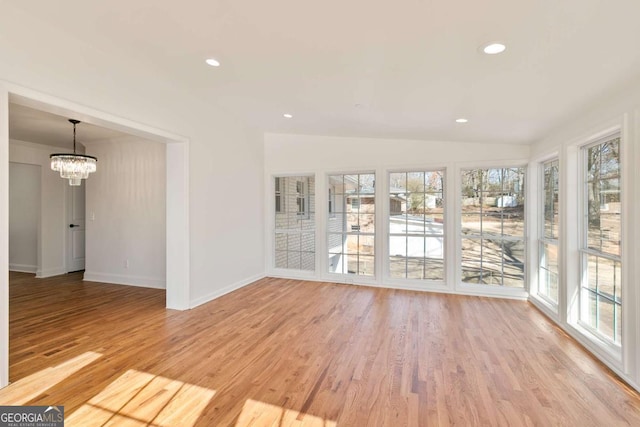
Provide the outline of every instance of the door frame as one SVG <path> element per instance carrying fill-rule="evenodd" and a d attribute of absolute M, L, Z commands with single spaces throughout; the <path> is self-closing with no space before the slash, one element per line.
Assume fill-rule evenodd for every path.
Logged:
<path fill-rule="evenodd" d="M 68 117 L 77 117 L 85 122 L 134 135 L 150 140 L 166 144 L 166 308 L 184 310 L 190 308 L 190 246 L 189 223 L 189 138 L 169 133 L 162 130 L 49 95 L 0 80 L 0 166 L 0 229 L 4 230 L 0 235 L 0 389 L 9 383 L 9 319 L 8 248 L 8 181 L 9 146 L 9 102 Z"/>

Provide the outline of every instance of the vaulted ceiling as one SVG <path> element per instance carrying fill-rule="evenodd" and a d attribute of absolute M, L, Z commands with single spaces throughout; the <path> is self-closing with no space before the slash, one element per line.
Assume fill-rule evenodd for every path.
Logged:
<path fill-rule="evenodd" d="M 341 0 L 275 0 L 269 1 L 241 0 L 184 1 L 166 0 L 57 1 L 21 1 L 13 5 L 44 21 L 50 22 L 82 41 L 106 53 L 118 51 L 120 55 L 112 67 L 122 69 L 143 65 L 164 76 L 168 83 L 196 93 L 208 102 L 219 104 L 252 126 L 264 131 L 307 134 L 490 142 L 531 143 L 608 94 L 637 83 L 640 76 L 640 24 L 640 2 L 636 0 L 440 0 Z M 480 48 L 491 40 L 505 43 L 507 50 L 499 55 L 485 55 Z M 221 62 L 221 67 L 208 67 L 203 61 L 212 56 Z M 470 120 L 465 125 L 454 122 L 460 116 Z M 283 113 L 293 114 L 290 120 L 283 117 Z"/>

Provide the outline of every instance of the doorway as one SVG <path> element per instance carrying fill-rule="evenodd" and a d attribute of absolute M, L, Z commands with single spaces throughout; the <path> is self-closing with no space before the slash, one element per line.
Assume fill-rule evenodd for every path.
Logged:
<path fill-rule="evenodd" d="M 66 186 L 67 211 L 65 256 L 67 273 L 81 271 L 85 269 L 85 263 L 86 233 L 85 229 L 86 221 L 85 197 L 86 189 L 84 179 L 79 186 Z"/>
<path fill-rule="evenodd" d="M 184 310 L 190 308 L 189 253 L 189 149 L 189 139 L 90 108 L 5 82 L 0 82 L 0 164 L 4 165 L 3 170 L 8 170 L 9 156 L 9 140 L 8 136 L 9 118 L 9 102 L 68 117 L 77 117 L 88 123 L 124 132 L 150 140 L 164 143 L 166 147 L 166 284 L 166 308 Z M 8 274 L 0 274 L 0 387 L 7 386 L 9 378 L 9 361 Z M 1 173 L 0 178 L 0 227 L 8 231 L 8 173 Z M 0 270 L 8 272 L 8 233 L 4 232 L 0 234 Z"/>

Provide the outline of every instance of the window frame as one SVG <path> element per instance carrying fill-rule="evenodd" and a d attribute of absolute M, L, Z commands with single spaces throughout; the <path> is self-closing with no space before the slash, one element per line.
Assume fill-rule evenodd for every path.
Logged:
<path fill-rule="evenodd" d="M 334 216 L 328 214 L 328 203 L 327 206 L 324 237 L 325 241 L 324 249 L 327 262 L 324 272 L 328 277 L 333 278 L 341 277 L 351 284 L 355 278 L 359 282 L 376 282 L 379 276 L 379 244 L 378 240 L 379 230 L 379 215 L 380 215 L 378 199 L 378 187 L 375 182 L 379 171 L 374 170 L 356 171 L 358 170 L 334 171 L 326 172 L 326 184 L 328 189 L 334 187 L 333 195 L 334 199 Z M 344 242 L 343 248 L 339 253 L 331 251 L 332 236 L 342 235 L 341 239 L 346 239 L 350 236 L 373 237 L 373 255 L 363 254 L 358 250 L 356 254 L 344 252 Z M 370 257 L 372 261 L 373 271 L 372 275 L 355 273 L 346 272 L 343 264 L 342 272 L 331 271 L 332 264 L 329 260 L 337 255 L 343 257 L 356 255 L 358 268 L 360 264 L 360 256 Z M 348 222 L 346 218 L 349 208 L 353 209 L 352 201 L 358 199 L 358 215 L 373 215 L 374 233 L 348 228 Z M 360 213 L 361 206 L 367 206 L 360 199 L 361 194 L 370 194 L 360 192 L 360 179 L 361 175 L 373 175 L 373 204 L 373 214 L 364 214 Z M 347 193 L 339 193 L 331 181 L 332 177 L 342 176 L 343 184 L 345 176 L 357 176 L 358 181 L 357 186 L 358 190 L 349 202 Z M 338 220 L 338 215 L 344 215 L 341 231 L 332 230 Z"/>
<path fill-rule="evenodd" d="M 284 177 L 279 176 L 275 176 L 274 186 L 275 190 L 274 213 L 283 213 L 285 208 L 284 204 L 285 198 L 282 197 L 282 186 L 281 179 Z"/>
<path fill-rule="evenodd" d="M 309 178 L 305 176 L 303 180 L 296 179 L 296 196 L 297 216 L 301 219 L 310 219 L 310 209 L 309 202 L 310 204 L 309 191 Z"/>
<path fill-rule="evenodd" d="M 578 147 L 579 169 L 578 184 L 580 188 L 580 200 L 578 204 L 579 227 L 578 232 L 578 252 L 579 256 L 578 275 L 580 280 L 577 286 L 578 300 L 578 307 L 576 323 L 582 330 L 586 331 L 589 338 L 596 341 L 611 353 L 619 357 L 622 352 L 623 342 L 622 338 L 623 333 L 621 324 L 621 335 L 619 341 L 615 341 L 616 325 L 615 308 L 616 304 L 614 292 L 613 300 L 597 292 L 592 292 L 588 287 L 589 256 L 600 258 L 620 264 L 620 278 L 621 294 L 619 307 L 623 310 L 619 320 L 624 324 L 624 289 L 625 285 L 622 272 L 624 267 L 623 262 L 624 212 L 624 200 L 623 159 L 623 143 L 622 132 L 617 129 Z M 618 148 L 619 152 L 618 165 L 619 195 L 621 207 L 620 212 L 620 254 L 616 255 L 608 253 L 589 247 L 588 233 L 589 213 L 588 205 L 589 201 L 588 190 L 589 181 L 587 164 L 588 160 L 588 149 L 609 142 L 618 138 Z M 612 327 L 614 332 L 614 339 L 610 338 L 582 319 L 588 315 L 588 301 L 584 302 L 586 292 L 592 293 L 597 297 L 604 297 L 613 303 L 614 311 Z"/>
<path fill-rule="evenodd" d="M 385 278 L 390 281 L 401 283 L 418 283 L 428 285 L 424 288 L 429 288 L 429 285 L 446 285 L 448 276 L 448 221 L 451 219 L 446 217 L 449 212 L 448 205 L 448 179 L 447 168 L 442 166 L 432 167 L 418 167 L 407 169 L 391 169 L 385 171 L 386 176 L 385 213 L 384 221 L 385 225 L 384 229 L 386 242 L 383 264 L 384 263 Z M 391 211 L 390 195 L 394 194 L 391 187 L 391 176 L 394 174 L 405 174 L 408 180 L 408 175 L 412 173 L 420 173 L 424 174 L 438 172 L 442 175 L 441 199 L 443 214 L 442 234 L 427 233 L 426 230 L 423 234 L 410 232 L 400 233 L 392 233 L 390 229 Z M 425 239 L 430 238 L 435 238 L 442 239 L 442 257 L 443 266 L 442 279 L 406 278 L 407 272 L 405 265 L 405 277 L 393 277 L 391 274 L 391 237 L 420 237 Z M 429 194 L 433 193 L 425 189 L 424 192 L 416 194 Z M 406 254 L 405 259 L 419 259 L 416 257 L 410 257 Z M 421 260 L 426 261 L 427 257 L 426 251 Z M 410 190 L 406 193 L 412 193 Z"/>
<path fill-rule="evenodd" d="M 462 293 L 489 296 L 498 296 L 512 298 L 527 298 L 529 294 L 529 279 L 530 273 L 529 256 L 530 250 L 528 228 L 530 220 L 529 209 L 531 205 L 528 189 L 531 185 L 529 159 L 520 159 L 518 160 L 508 160 L 497 162 L 460 162 L 455 164 L 454 176 L 448 180 L 453 186 L 455 197 L 453 201 L 455 207 L 454 214 L 451 218 L 454 222 L 454 231 L 452 239 L 455 239 L 455 265 L 453 269 L 454 278 L 453 285 L 455 290 Z M 523 242 L 524 248 L 523 262 L 524 266 L 524 287 L 497 286 L 462 282 L 462 241 L 464 237 L 462 233 L 462 173 L 465 171 L 481 169 L 512 169 L 521 167 L 524 171 L 524 185 L 522 189 L 525 199 L 523 228 L 524 232 L 523 238 L 508 236 L 502 236 L 504 240 L 509 241 L 519 240 Z"/>
<path fill-rule="evenodd" d="M 276 180 L 278 182 L 281 198 L 281 211 L 276 211 L 275 199 L 270 207 L 273 224 L 269 238 L 271 242 L 272 254 L 269 267 L 279 274 L 294 276 L 309 277 L 315 275 L 318 269 L 317 236 L 315 223 L 317 214 L 309 203 L 311 196 L 316 197 L 315 191 L 315 174 L 288 174 L 271 174 L 273 195 L 277 189 Z M 297 185 L 300 181 L 305 184 L 304 193 L 306 200 L 306 216 L 302 216 L 296 211 L 287 211 L 286 207 L 293 209 L 292 197 L 287 204 L 285 200 L 295 194 L 297 199 Z M 288 226 L 278 227 L 278 215 L 294 216 L 295 221 L 298 225 L 294 227 Z M 299 254 L 301 268 L 289 267 L 290 254 Z M 300 250 L 290 250 L 288 238 L 296 236 L 300 241 Z M 313 237 L 312 250 L 303 249 L 305 235 Z M 278 252 L 285 252 L 287 257 L 285 266 L 278 266 Z M 278 249 L 278 235 L 286 236 L 287 241 L 285 249 Z M 296 180 L 296 192 L 288 193 L 287 180 Z M 304 268 L 305 262 L 305 255 L 313 256 L 313 268 Z M 314 221 L 310 228 L 309 221 Z M 313 179 L 313 188 L 310 184 Z M 306 228 L 303 222 L 307 222 Z"/>
<path fill-rule="evenodd" d="M 553 309 L 557 313 L 560 299 L 561 279 L 561 270 L 562 268 L 560 248 L 560 219 L 562 214 L 560 211 L 560 183 L 561 177 L 559 156 L 555 156 L 540 162 L 538 167 L 539 173 L 539 187 L 538 198 L 539 208 L 537 213 L 538 223 L 538 252 L 537 267 L 538 271 L 536 289 L 536 296 L 541 299 Z M 558 194 L 558 234 L 555 238 L 546 236 L 545 223 L 545 216 L 546 198 L 547 194 L 545 186 L 545 166 L 555 162 L 557 165 L 557 186 L 554 191 Z M 558 271 L 554 273 L 557 275 L 557 293 L 555 302 L 550 296 L 540 292 L 542 285 L 542 277 L 544 250 L 547 245 L 555 246 L 557 254 L 557 263 Z"/>

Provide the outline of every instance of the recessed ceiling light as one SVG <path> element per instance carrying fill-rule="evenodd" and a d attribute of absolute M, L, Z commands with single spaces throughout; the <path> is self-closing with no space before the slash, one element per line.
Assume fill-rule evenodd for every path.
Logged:
<path fill-rule="evenodd" d="M 467 123 L 468 121 L 468 119 L 464 118 L 459 118 L 455 120 L 457 124 L 458 123 Z"/>
<path fill-rule="evenodd" d="M 483 47 L 483 52 L 490 55 L 498 54 L 503 52 L 506 50 L 506 46 L 504 44 L 498 43 L 492 43 L 487 45 Z"/>
<path fill-rule="evenodd" d="M 284 116 L 282 117 L 289 119 L 293 118 L 293 115 L 286 113 L 282 115 Z"/>
<path fill-rule="evenodd" d="M 206 59 L 206 63 L 211 66 L 216 67 L 220 66 L 220 62 L 213 58 Z"/>

